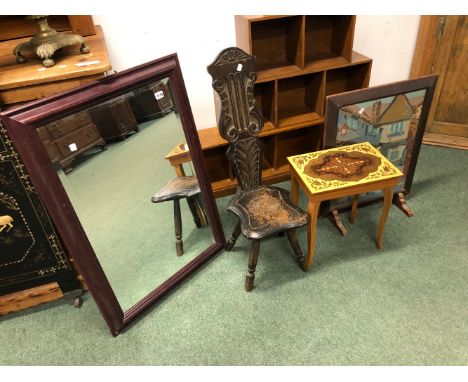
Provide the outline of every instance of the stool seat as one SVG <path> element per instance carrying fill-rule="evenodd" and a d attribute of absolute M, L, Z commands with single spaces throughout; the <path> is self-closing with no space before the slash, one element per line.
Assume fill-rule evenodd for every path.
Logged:
<path fill-rule="evenodd" d="M 201 192 L 196 175 L 189 176 L 177 177 L 169 181 L 163 188 L 153 195 L 151 199 L 152 203 L 157 203 L 166 201 L 171 200 L 192 197 L 201 193 Z"/>

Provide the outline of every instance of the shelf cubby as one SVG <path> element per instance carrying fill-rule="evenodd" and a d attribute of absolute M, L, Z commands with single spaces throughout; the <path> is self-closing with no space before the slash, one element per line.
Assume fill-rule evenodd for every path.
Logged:
<path fill-rule="evenodd" d="M 355 65 L 342 68 L 332 69 L 326 71 L 326 77 L 325 96 L 359 89 L 367 87 L 369 83 L 371 64 L 369 63 Z"/>
<path fill-rule="evenodd" d="M 222 180 L 229 179 L 233 179 L 233 175 L 231 166 L 226 156 L 226 152 L 227 146 L 221 146 L 212 148 L 203 151 L 204 157 L 205 166 L 209 175 L 211 182 L 216 182 Z"/>
<path fill-rule="evenodd" d="M 276 125 L 276 109 L 275 86 L 275 81 L 268 81 L 270 82 L 259 83 L 255 85 L 254 90 L 255 99 L 257 107 L 261 110 L 265 123 L 270 122 L 274 125 Z"/>
<path fill-rule="evenodd" d="M 264 146 L 264 163 L 263 170 L 274 167 L 275 153 L 276 140 L 276 136 L 274 135 L 269 135 L 271 136 L 262 137 L 260 138 Z"/>
<path fill-rule="evenodd" d="M 341 57 L 349 61 L 351 60 L 352 48 L 355 20 L 355 16 L 347 16 L 309 15 L 305 17 L 304 59 L 305 66 L 316 61 L 337 57 Z"/>
<path fill-rule="evenodd" d="M 236 35 L 237 45 L 250 54 L 256 56 L 256 66 L 258 71 L 288 67 L 298 67 L 302 65 L 302 33 L 303 16 L 235 16 L 236 28 Z"/>
<path fill-rule="evenodd" d="M 276 135 L 277 140 L 276 144 L 274 168 L 278 169 L 288 165 L 287 157 L 290 156 L 316 151 L 321 149 L 321 145 L 323 136 L 323 125 L 306 126 L 304 128 L 282 133 Z"/>
<path fill-rule="evenodd" d="M 322 71 L 318 73 L 314 73 L 282 79 L 278 80 L 278 93 L 277 97 L 278 111 L 278 121 L 277 126 L 280 128 L 286 126 L 292 126 L 296 124 L 300 124 L 309 123 L 320 118 L 323 113 L 324 85 L 324 75 Z"/>

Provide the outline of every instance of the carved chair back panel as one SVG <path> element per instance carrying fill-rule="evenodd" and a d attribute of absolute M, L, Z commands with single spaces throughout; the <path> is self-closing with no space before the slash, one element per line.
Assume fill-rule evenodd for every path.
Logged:
<path fill-rule="evenodd" d="M 254 86 L 256 78 L 254 58 L 238 48 L 227 48 L 220 53 L 212 64 L 207 69 L 213 79 L 212 86 L 220 97 L 221 107 L 218 123 L 220 135 L 229 142 L 228 157 L 232 163 L 240 189 L 248 189 L 259 186 L 261 181 L 261 169 L 263 154 L 263 145 L 257 136 L 263 127 L 263 118 L 255 103 L 254 92 Z"/>

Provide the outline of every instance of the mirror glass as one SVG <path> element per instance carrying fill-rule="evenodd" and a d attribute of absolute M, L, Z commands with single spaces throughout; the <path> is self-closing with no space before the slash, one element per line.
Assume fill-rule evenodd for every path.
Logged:
<path fill-rule="evenodd" d="M 124 311 L 128 309 L 193 259 L 214 242 L 212 231 L 208 225 L 196 176 L 194 172 L 181 123 L 172 94 L 170 81 L 166 78 L 49 123 L 38 128 L 38 133 L 68 195 L 100 263 Z"/>

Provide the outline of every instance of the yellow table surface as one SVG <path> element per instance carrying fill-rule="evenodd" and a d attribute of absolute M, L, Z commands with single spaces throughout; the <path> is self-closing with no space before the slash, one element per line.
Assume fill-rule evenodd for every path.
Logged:
<path fill-rule="evenodd" d="M 324 150 L 293 156 L 287 158 L 293 169 L 307 187 L 310 193 L 316 194 L 341 189 L 358 185 L 362 185 L 402 176 L 404 174 L 396 167 L 375 148 L 368 142 L 361 143 Z M 311 176 L 305 173 L 304 170 L 310 161 L 316 160 L 321 156 L 325 154 L 333 154 L 336 153 L 361 153 L 374 156 L 380 159 L 380 164 L 377 169 L 361 179 L 357 180 L 346 180 L 342 179 L 330 180 L 322 179 L 321 177 Z"/>

